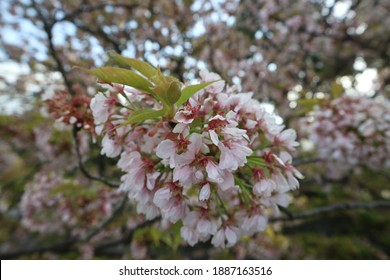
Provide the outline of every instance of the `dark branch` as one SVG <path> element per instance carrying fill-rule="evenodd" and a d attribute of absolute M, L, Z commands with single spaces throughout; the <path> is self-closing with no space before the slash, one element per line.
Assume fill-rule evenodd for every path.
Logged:
<path fill-rule="evenodd" d="M 122 53 L 123 49 L 119 42 L 118 42 L 112 38 L 106 33 L 101 29 L 98 29 L 94 30 L 85 25 L 75 22 L 73 22 L 74 25 L 81 30 L 91 35 L 96 37 L 100 37 L 111 44 L 116 52 L 121 53 Z"/>
<path fill-rule="evenodd" d="M 126 204 L 128 200 L 128 193 L 126 193 L 122 201 L 119 206 L 119 207 L 116 208 L 111 215 L 104 220 L 94 229 L 90 232 L 83 238 L 82 237 L 82 241 L 87 242 L 100 232 L 117 217 L 121 214 L 124 209 Z"/>
<path fill-rule="evenodd" d="M 80 170 L 83 174 L 86 177 L 92 180 L 100 182 L 112 188 L 119 188 L 120 185 L 119 184 L 110 182 L 103 178 L 98 177 L 91 174 L 89 172 L 84 165 L 82 158 L 81 151 L 80 153 L 79 141 L 77 135 L 77 129 L 75 126 L 73 129 L 73 137 L 75 142 L 75 146 L 76 154 L 78 159 L 78 163 Z"/>
<path fill-rule="evenodd" d="M 342 210 L 366 209 L 383 208 L 390 208 L 390 201 L 382 200 L 368 202 L 367 203 L 361 202 L 352 202 L 342 203 L 316 208 L 299 213 L 288 212 L 288 215 L 283 217 L 272 217 L 268 220 L 271 222 L 284 221 L 291 221 L 305 219 L 317 216 L 323 214 L 334 212 Z"/>
<path fill-rule="evenodd" d="M 91 5 L 82 5 L 78 8 L 73 11 L 68 13 L 63 17 L 61 19 L 57 20 L 57 22 L 64 21 L 71 21 L 73 20 L 84 13 L 90 13 L 92 12 L 106 9 L 107 7 L 118 8 L 123 8 L 129 10 L 131 10 L 139 6 L 139 4 L 113 3 L 97 3 L 99 4 Z"/>
<path fill-rule="evenodd" d="M 59 253 L 63 252 L 68 251 L 71 247 L 76 241 L 77 240 L 71 239 L 66 241 L 50 245 L 37 247 L 25 248 L 24 248 L 9 252 L 1 252 L 0 255 L 0 259 L 9 259 L 16 258 L 20 256 L 32 254 L 36 254 L 48 252 Z"/>
<path fill-rule="evenodd" d="M 298 213 L 287 212 L 288 217 L 271 217 L 268 222 L 289 221 L 302 220 L 320 215 L 343 210 L 365 209 L 384 208 L 390 208 L 390 201 L 383 200 L 374 201 L 365 203 L 361 202 L 352 202 L 336 204 L 312 209 L 304 212 Z M 75 243 L 87 241 L 98 233 L 114 219 L 121 210 L 126 200 L 123 200 L 120 206 L 114 211 L 115 215 L 113 213 L 112 217 L 105 220 L 85 238 L 81 240 L 70 239 L 70 240 L 51 245 L 17 250 L 10 252 L 4 252 L 0 253 L 0 259 L 8 259 L 29 254 L 49 252 L 65 252 L 70 250 Z M 157 216 L 155 219 L 143 222 L 133 229 L 129 231 L 126 235 L 119 239 L 100 244 L 95 247 L 95 253 L 103 252 L 108 249 L 118 245 L 130 243 L 136 231 L 151 225 L 162 218 Z"/>
<path fill-rule="evenodd" d="M 69 93 L 74 97 L 75 93 L 73 89 L 71 81 L 68 79 L 66 71 L 64 66 L 54 46 L 53 41 L 52 26 L 53 28 L 54 23 L 44 16 L 41 10 L 35 2 L 34 0 L 32 2 L 32 6 L 36 11 L 39 17 L 43 24 L 45 33 L 46 33 L 48 40 L 49 47 L 49 51 L 52 56 L 56 62 L 58 71 L 60 72 L 63 78 L 65 84 L 68 89 Z"/>
<path fill-rule="evenodd" d="M 105 251 L 103 250 L 109 248 L 119 245 L 124 244 L 129 244 L 132 240 L 135 232 L 140 229 L 153 225 L 153 224 L 161 219 L 161 217 L 160 216 L 150 220 L 148 220 L 141 223 L 134 228 L 126 234 L 126 235 L 119 239 L 100 244 L 96 246 L 95 252 L 101 251 Z"/>
<path fill-rule="evenodd" d="M 320 158 L 315 157 L 311 158 L 298 158 L 293 160 L 293 165 L 295 166 L 307 164 L 314 163 L 322 161 L 322 159 Z"/>
<path fill-rule="evenodd" d="M 51 245 L 19 249 L 11 252 L 0 252 L 0 259 L 10 259 L 19 257 L 25 255 L 41 253 L 49 252 L 58 253 L 62 253 L 69 252 L 75 244 L 79 243 L 83 243 L 86 241 L 74 239 L 69 239 L 69 240 Z M 135 231 L 146 227 L 151 225 L 160 219 L 160 217 L 155 218 L 155 219 L 143 222 L 131 230 L 123 237 L 117 240 L 112 241 L 96 245 L 95 252 L 101 252 L 107 249 L 117 245 L 126 244 L 130 243 L 134 235 Z M 96 234 L 94 230 L 91 232 L 95 234 L 89 234 L 91 239 Z M 105 224 L 107 225 L 110 221 Z"/>

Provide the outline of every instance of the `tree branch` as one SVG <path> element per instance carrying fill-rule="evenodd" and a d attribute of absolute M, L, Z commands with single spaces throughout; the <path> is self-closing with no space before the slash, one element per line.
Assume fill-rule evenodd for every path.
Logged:
<path fill-rule="evenodd" d="M 108 7 L 117 8 L 123 8 L 128 10 L 132 10 L 140 5 L 137 3 L 130 4 L 128 3 L 97 3 L 99 4 L 91 5 L 82 5 L 73 11 L 68 13 L 61 18 L 61 19 L 57 20 L 57 22 L 64 21 L 71 21 L 84 13 L 88 13 L 100 10 L 103 10 Z"/>
<path fill-rule="evenodd" d="M 54 46 L 53 41 L 52 26 L 53 28 L 54 23 L 53 21 L 49 21 L 49 19 L 45 18 L 41 10 L 36 3 L 35 0 L 32 0 L 32 6 L 36 11 L 39 17 L 43 24 L 45 33 L 46 33 L 48 40 L 49 47 L 49 51 L 52 56 L 56 62 L 58 71 L 60 72 L 63 78 L 65 84 L 68 89 L 69 93 L 74 97 L 75 93 L 73 89 L 71 81 L 68 79 L 66 71 L 64 66 Z"/>
<path fill-rule="evenodd" d="M 74 245 L 78 243 L 86 243 L 81 239 L 70 239 L 65 241 L 50 245 L 44 246 L 39 246 L 28 248 L 18 249 L 14 251 L 8 252 L 0 252 L 0 259 L 10 259 L 19 257 L 25 255 L 48 252 L 59 253 L 69 252 Z M 96 245 L 95 251 L 103 251 L 108 248 L 125 243 L 130 243 L 136 231 L 151 225 L 160 219 L 162 217 L 156 217 L 155 219 L 142 222 L 137 226 L 131 230 L 123 237 L 117 240 L 112 241 Z M 89 234 L 90 238 L 96 235 L 95 230 L 92 230 L 91 234 Z M 105 220 L 104 225 L 105 226 L 112 221 Z M 118 207 L 121 208 L 122 204 Z M 104 227 L 102 227 L 98 230 L 100 230 Z"/>
<path fill-rule="evenodd" d="M 111 188 L 119 188 L 120 185 L 118 183 L 114 183 L 110 182 L 103 178 L 90 174 L 89 172 L 84 165 L 83 161 L 82 160 L 82 156 L 80 151 L 79 142 L 77 135 L 77 129 L 75 126 L 73 129 L 73 137 L 75 142 L 75 146 L 76 154 L 78 159 L 78 163 L 80 170 L 86 178 L 103 183 L 104 184 Z"/>
<path fill-rule="evenodd" d="M 116 208 L 111 215 L 104 220 L 94 229 L 89 232 L 86 236 L 81 239 L 84 242 L 86 242 L 93 238 L 96 235 L 109 224 L 123 211 L 128 200 L 128 193 L 126 193 L 122 201 L 119 206 L 119 207 Z"/>
<path fill-rule="evenodd" d="M 288 211 L 287 216 L 279 217 L 272 217 L 268 220 L 271 222 L 284 221 L 289 221 L 300 220 L 309 218 L 317 216 L 323 214 L 334 212 L 342 210 L 367 209 L 382 208 L 390 208 L 390 201 L 384 200 L 376 200 L 378 201 L 366 202 L 352 202 L 342 203 L 331 205 L 316 208 L 298 213 L 293 213 Z"/>
<path fill-rule="evenodd" d="M 73 23 L 76 27 L 85 32 L 91 35 L 96 37 L 100 37 L 104 40 L 110 43 L 113 47 L 116 52 L 121 53 L 122 53 L 123 49 L 123 47 L 121 47 L 120 43 L 116 41 L 116 40 L 112 38 L 106 33 L 101 29 L 97 28 L 98 29 L 94 30 L 85 25 L 83 25 L 74 21 Z"/>
<path fill-rule="evenodd" d="M 307 164 L 319 162 L 323 160 L 323 159 L 316 157 L 312 157 L 314 158 L 298 158 L 294 159 L 292 164 L 295 166 Z"/>
<path fill-rule="evenodd" d="M 147 220 L 141 223 L 134 228 L 126 234 L 126 235 L 119 239 L 100 244 L 99 243 L 96 247 L 95 252 L 103 251 L 108 248 L 123 244 L 127 244 L 131 242 L 133 238 L 135 231 L 149 226 L 160 220 L 162 218 L 159 216 L 151 220 Z"/>
<path fill-rule="evenodd" d="M 390 201 L 384 200 L 377 200 L 379 201 L 365 202 L 352 202 L 342 203 L 316 208 L 299 213 L 294 213 L 287 211 L 288 217 L 271 217 L 269 220 L 270 223 L 281 221 L 292 221 L 305 219 L 341 210 L 367 209 L 382 208 L 386 209 L 390 207 Z M 72 246 L 78 242 L 85 242 L 89 240 L 99 232 L 115 218 L 122 208 L 124 203 L 126 203 L 127 199 L 121 202 L 121 204 L 108 219 L 104 220 L 99 226 L 93 230 L 84 238 L 79 240 L 75 239 L 71 239 L 66 241 L 51 245 L 24 249 L 19 249 L 12 252 L 4 252 L 0 253 L 0 259 L 8 259 L 30 254 L 49 252 L 64 252 L 69 251 Z M 136 227 L 129 231 L 126 235 L 119 239 L 96 245 L 95 252 L 102 252 L 106 249 L 115 246 L 131 242 L 132 239 L 136 230 L 149 226 L 157 221 L 162 217 L 156 217 L 155 219 L 142 222 Z"/>
<path fill-rule="evenodd" d="M 44 246 L 35 247 L 18 249 L 14 251 L 8 252 L 1 252 L 0 255 L 0 259 L 4 260 L 5 259 L 10 259 L 25 255 L 41 253 L 50 252 L 56 253 L 56 252 L 60 253 L 69 250 L 71 246 L 75 243 L 75 239 L 69 239 L 69 240 L 50 245 Z"/>

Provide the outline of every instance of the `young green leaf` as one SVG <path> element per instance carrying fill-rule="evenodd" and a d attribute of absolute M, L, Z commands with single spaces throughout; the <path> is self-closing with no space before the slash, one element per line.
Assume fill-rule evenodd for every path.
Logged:
<path fill-rule="evenodd" d="M 206 82 L 199 84 L 194 85 L 190 85 L 186 87 L 183 89 L 180 97 L 176 103 L 176 105 L 180 106 L 181 105 L 183 104 L 191 97 L 196 93 L 211 84 L 218 81 L 217 79 L 216 81 Z"/>
<path fill-rule="evenodd" d="M 149 93 L 155 97 L 155 93 L 151 90 L 152 84 L 147 80 L 133 71 L 121 68 L 111 67 L 103 67 L 99 68 L 90 69 L 80 68 L 80 69 L 86 72 L 94 75 L 101 80 L 106 82 L 110 82 L 122 84 L 127 85 L 139 90 Z"/>
<path fill-rule="evenodd" d="M 298 111 L 298 114 L 301 115 L 301 114 L 303 115 L 310 112 L 314 109 L 314 107 L 318 105 L 319 107 L 325 100 L 326 99 L 321 99 L 316 98 L 312 99 L 301 99 L 297 100 L 298 106 L 299 104 L 302 109 Z"/>
<path fill-rule="evenodd" d="M 314 98 L 312 99 L 301 99 L 297 100 L 297 102 L 300 106 L 312 108 L 317 105 L 319 105 L 324 101 L 321 99 Z"/>
<path fill-rule="evenodd" d="M 331 85 L 331 89 L 330 91 L 333 98 L 337 98 L 341 97 L 344 92 L 345 91 L 343 86 L 339 83 L 337 82 L 333 82 Z"/>
<path fill-rule="evenodd" d="M 157 111 L 149 108 L 145 109 L 141 109 L 136 111 L 131 114 L 125 122 L 120 125 L 121 126 L 129 125 L 135 123 L 145 121 L 145 120 L 158 118 L 164 115 L 165 114 L 165 110 L 161 110 Z"/>
<path fill-rule="evenodd" d="M 157 69 L 148 63 L 144 62 L 144 61 L 126 57 L 120 55 L 114 51 L 108 51 L 107 53 L 111 61 L 115 62 L 118 66 L 122 67 L 126 67 L 130 66 L 147 78 L 151 80 L 152 77 L 157 75 Z"/>

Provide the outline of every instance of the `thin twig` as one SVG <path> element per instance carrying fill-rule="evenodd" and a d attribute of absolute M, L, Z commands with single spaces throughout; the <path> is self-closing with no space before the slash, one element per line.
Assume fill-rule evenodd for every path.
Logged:
<path fill-rule="evenodd" d="M 97 3 L 99 4 L 91 5 L 81 5 L 76 9 L 75 10 L 64 15 L 61 19 L 57 20 L 57 22 L 64 21 L 71 21 L 83 14 L 85 13 L 89 13 L 100 10 L 103 10 L 108 7 L 117 8 L 123 8 L 128 10 L 132 10 L 140 5 L 138 3 L 134 4 L 118 3 Z"/>
<path fill-rule="evenodd" d="M 7 259 L 24 255 L 37 253 L 52 252 L 59 252 L 59 253 L 70 250 L 72 246 L 78 243 L 83 243 L 87 242 L 96 235 L 100 232 L 120 214 L 123 210 L 128 200 L 127 192 L 124 198 L 119 205 L 108 218 L 104 220 L 95 228 L 88 233 L 85 237 L 80 239 L 72 238 L 68 240 L 58 243 L 50 245 L 37 247 L 26 248 L 17 250 L 12 252 L 8 252 L 0 253 L 0 259 Z"/>
<path fill-rule="evenodd" d="M 10 259 L 25 255 L 43 253 L 47 252 L 60 253 L 66 251 L 68 251 L 71 247 L 76 241 L 75 239 L 71 239 L 51 245 L 35 247 L 18 249 L 14 251 L 8 252 L 1 252 L 0 255 L 0 259 L 4 260 L 5 259 Z"/>
<path fill-rule="evenodd" d="M 50 54 L 51 54 L 55 61 L 57 65 L 58 70 L 61 74 L 65 84 L 70 94 L 74 97 L 75 93 L 73 89 L 71 81 L 69 80 L 64 66 L 57 52 L 53 43 L 53 38 L 52 29 L 54 25 L 55 22 L 49 19 L 44 16 L 41 10 L 36 3 L 35 0 L 33 0 L 32 3 L 32 7 L 34 8 L 43 24 L 45 33 L 46 33 L 48 41 L 49 49 Z"/>
<path fill-rule="evenodd" d="M 384 171 L 380 171 L 380 174 L 384 176 L 386 179 L 390 180 L 390 174 L 388 172 Z"/>
<path fill-rule="evenodd" d="M 50 252 L 59 253 L 69 252 L 73 246 L 78 243 L 84 243 L 83 240 L 71 239 L 65 241 L 50 245 L 44 246 L 39 246 L 28 248 L 18 249 L 14 251 L 8 252 L 0 252 L 0 259 L 10 259 L 19 257 L 25 255 L 40 253 Z M 123 237 L 117 240 L 112 241 L 96 245 L 95 251 L 102 251 L 113 246 L 124 244 L 131 242 L 135 232 L 136 231 L 151 225 L 160 219 L 162 217 L 157 217 L 157 218 L 143 222 L 131 230 Z"/>
<path fill-rule="evenodd" d="M 284 221 L 291 221 L 305 219 L 317 216 L 323 214 L 334 212 L 342 210 L 366 209 L 383 208 L 390 208 L 390 201 L 384 200 L 377 200 L 379 201 L 366 202 L 368 203 L 360 202 L 352 202 L 342 203 L 316 208 L 299 213 L 295 213 L 289 212 L 289 216 L 277 217 L 272 217 L 268 220 L 271 222 Z"/>
<path fill-rule="evenodd" d="M 119 184 L 110 182 L 103 178 L 90 174 L 89 172 L 84 165 L 82 158 L 81 151 L 80 153 L 79 141 L 77 135 L 77 129 L 78 128 L 74 127 L 73 132 L 73 137 L 75 142 L 75 146 L 76 154 L 78 159 L 78 163 L 80 170 L 83 174 L 86 177 L 92 180 L 100 182 L 112 188 L 119 188 L 120 185 Z"/>
<path fill-rule="evenodd" d="M 322 159 L 317 157 L 312 157 L 314 158 L 298 158 L 293 160 L 293 165 L 295 166 L 307 164 L 314 163 L 322 161 Z"/>
<path fill-rule="evenodd" d="M 127 192 L 124 196 L 124 197 L 119 206 L 119 207 L 116 208 L 111 215 L 104 220 L 95 228 L 89 232 L 86 236 L 81 239 L 83 242 L 87 242 L 100 232 L 118 216 L 123 210 L 128 200 L 128 195 Z"/>
<path fill-rule="evenodd" d="M 102 29 L 98 28 L 95 30 L 85 25 L 83 25 L 74 21 L 73 23 L 76 27 L 85 32 L 91 35 L 96 37 L 100 37 L 111 44 L 116 52 L 121 53 L 122 53 L 123 49 L 119 42 L 109 36 L 109 34 L 105 33 Z"/>
<path fill-rule="evenodd" d="M 109 248 L 118 245 L 123 244 L 127 244 L 131 242 L 133 238 L 135 232 L 138 230 L 149 226 L 160 220 L 162 218 L 159 216 L 151 220 L 147 220 L 141 223 L 134 228 L 130 231 L 124 236 L 116 240 L 111 241 L 97 245 L 95 251 L 101 251 L 105 249 L 105 248 Z"/>

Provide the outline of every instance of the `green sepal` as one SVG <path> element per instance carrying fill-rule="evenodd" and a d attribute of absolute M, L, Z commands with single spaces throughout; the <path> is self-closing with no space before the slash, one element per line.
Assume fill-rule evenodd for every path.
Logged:
<path fill-rule="evenodd" d="M 250 167 L 256 167 L 263 168 L 267 167 L 267 165 L 264 159 L 260 157 L 254 156 L 250 156 L 248 157 L 247 158 L 247 165 Z"/>

